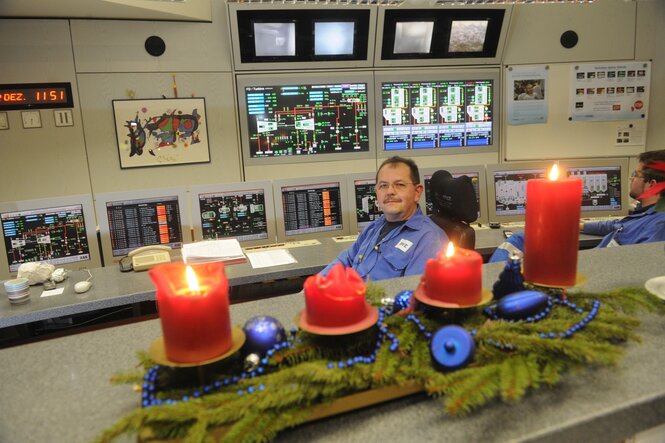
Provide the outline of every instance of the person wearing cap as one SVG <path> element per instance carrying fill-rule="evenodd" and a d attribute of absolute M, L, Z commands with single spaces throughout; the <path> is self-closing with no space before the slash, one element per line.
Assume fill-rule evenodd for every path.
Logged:
<path fill-rule="evenodd" d="M 320 273 L 326 275 L 335 264 L 340 263 L 356 270 L 364 280 L 377 280 L 423 274 L 427 260 L 436 256 L 449 243 L 446 234 L 419 209 L 418 202 L 423 191 L 417 166 L 413 160 L 395 156 L 385 159 L 377 171 L 375 190 L 378 204 L 384 214 L 365 228 L 351 247 L 344 251 Z"/>
<path fill-rule="evenodd" d="M 580 232 L 584 234 L 604 236 L 597 247 L 605 247 L 654 242 L 665 241 L 665 211 L 657 209 L 657 204 L 665 195 L 665 150 L 643 152 L 639 157 L 639 164 L 630 177 L 630 197 L 639 201 L 637 209 L 631 214 L 619 220 L 614 220 L 591 222 L 580 222 Z M 524 235 L 520 233 L 512 236 L 499 246 L 490 258 L 488 262 L 504 261 L 514 254 L 521 255 L 524 248 Z"/>

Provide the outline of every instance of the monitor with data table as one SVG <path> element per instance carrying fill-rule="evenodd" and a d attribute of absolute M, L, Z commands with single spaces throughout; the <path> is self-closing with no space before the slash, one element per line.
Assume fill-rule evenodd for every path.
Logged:
<path fill-rule="evenodd" d="M 525 162 L 521 163 L 509 163 L 497 165 L 487 165 L 486 170 L 488 196 L 489 222 L 524 222 L 526 212 L 526 185 L 528 180 L 545 178 L 548 170 L 553 164 L 544 162 Z"/>
<path fill-rule="evenodd" d="M 364 228 L 383 214 L 375 193 L 376 175 L 375 171 L 366 173 L 347 174 L 348 200 L 350 204 L 350 215 L 349 220 L 351 234 L 360 233 Z"/>

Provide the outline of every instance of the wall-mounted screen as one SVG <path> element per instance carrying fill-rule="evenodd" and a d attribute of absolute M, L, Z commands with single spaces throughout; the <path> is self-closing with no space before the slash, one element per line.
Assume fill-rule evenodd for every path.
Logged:
<path fill-rule="evenodd" d="M 545 178 L 548 168 L 552 166 L 544 163 L 514 163 L 516 164 L 487 165 L 488 199 L 490 221 L 500 222 L 523 221 L 526 213 L 526 185 L 528 180 Z"/>
<path fill-rule="evenodd" d="M 404 21 L 395 23 L 395 35 L 393 51 L 394 54 L 403 54 L 407 53 L 418 54 L 429 54 L 431 50 L 432 37 L 434 25 L 434 21 Z"/>
<path fill-rule="evenodd" d="M 295 23 L 291 22 L 279 22 L 275 23 L 269 22 L 253 22 L 255 53 L 257 57 L 276 56 L 284 56 L 291 57 L 296 55 L 296 43 Z"/>
<path fill-rule="evenodd" d="M 194 235 L 196 240 L 201 240 L 227 238 L 235 238 L 247 246 L 270 243 L 275 241 L 276 237 L 272 186 L 270 182 L 253 182 L 249 183 L 231 183 L 193 187 L 189 189 L 193 220 Z"/>
<path fill-rule="evenodd" d="M 486 73 L 486 77 L 482 78 L 482 72 L 471 72 L 455 74 L 444 72 L 423 72 L 413 73 L 407 72 L 397 76 L 385 73 L 377 74 L 377 94 L 380 98 L 381 117 L 380 122 L 381 134 L 380 138 L 383 155 L 394 155 L 396 151 L 410 150 L 408 155 L 475 152 L 483 152 L 496 149 L 499 139 L 497 133 L 499 128 L 494 114 L 499 102 L 498 95 L 499 85 L 495 71 Z M 399 78 L 396 82 L 393 77 Z"/>
<path fill-rule="evenodd" d="M 17 272 L 21 264 L 31 262 L 48 262 L 57 267 L 100 266 L 99 255 L 94 228 L 96 226 L 91 195 L 76 195 L 78 196 L 57 197 L 46 199 L 0 203 L 0 218 L 4 248 L 0 262 L 0 275 L 6 277 Z"/>
<path fill-rule="evenodd" d="M 315 21 L 314 26 L 314 52 L 315 56 L 352 55 L 354 50 L 355 25 L 355 21 Z"/>
<path fill-rule="evenodd" d="M 482 166 L 443 167 L 439 168 L 427 168 L 421 169 L 421 180 L 424 186 L 424 190 L 422 199 L 424 199 L 424 211 L 427 215 L 431 215 L 433 211 L 433 205 L 431 197 L 431 190 L 430 185 L 432 176 L 436 170 L 443 169 L 449 172 L 455 178 L 465 175 L 471 179 L 474 189 L 479 209 L 477 223 L 488 223 L 485 168 Z"/>
<path fill-rule="evenodd" d="M 185 209 L 186 193 L 184 189 L 161 189 L 116 193 L 100 194 L 96 195 L 96 204 L 100 227 L 104 256 L 107 264 L 118 260 L 136 248 L 154 245 L 164 245 L 175 249 L 181 248 L 186 238 L 190 239 L 189 226 L 189 217 Z"/>
<path fill-rule="evenodd" d="M 350 212 L 350 230 L 353 234 L 361 232 L 364 228 L 383 214 L 381 210 L 375 193 L 376 173 L 372 172 L 367 173 L 347 174 L 347 184 L 349 192 Z"/>
<path fill-rule="evenodd" d="M 371 156 L 369 100 L 370 100 L 371 76 L 355 73 L 340 73 L 333 78 L 325 75 L 303 74 L 284 76 L 238 76 L 241 118 L 241 133 L 245 163 L 255 165 L 268 162 L 284 163 L 303 161 L 320 161 L 330 159 L 367 158 Z"/>
<path fill-rule="evenodd" d="M 450 37 L 448 45 L 448 53 L 467 53 L 482 52 L 486 39 L 489 20 L 453 20 L 451 24 Z"/>
<path fill-rule="evenodd" d="M 279 180 L 273 183 L 273 189 L 275 194 L 278 240 L 286 241 L 347 234 L 349 229 L 346 221 L 348 209 L 346 202 L 347 190 L 344 176 L 334 177 L 307 178 Z"/>

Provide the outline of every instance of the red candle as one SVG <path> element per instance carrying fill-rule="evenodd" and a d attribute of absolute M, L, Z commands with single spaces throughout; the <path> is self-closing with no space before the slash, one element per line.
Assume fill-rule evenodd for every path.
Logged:
<path fill-rule="evenodd" d="M 157 302 L 164 338 L 165 350 L 168 360 L 179 363 L 194 363 L 212 359 L 223 354 L 231 348 L 232 340 L 228 293 L 228 284 L 222 262 L 188 266 L 178 263 L 160 265 L 150 270 L 150 276 L 157 289 Z"/>
<path fill-rule="evenodd" d="M 471 305 L 480 302 L 482 295 L 482 257 L 476 251 L 459 248 L 455 249 L 452 242 L 449 242 L 446 253 L 440 252 L 436 259 L 427 260 L 423 282 L 426 295 L 431 299 L 451 304 L 464 305 Z"/>
<path fill-rule="evenodd" d="M 362 279 L 354 269 L 345 267 L 340 263 L 333 267 L 326 277 L 319 274 L 308 277 L 304 284 L 304 289 L 307 320 L 310 324 L 325 327 L 341 327 L 351 325 L 364 320 L 368 314 L 368 306 L 365 300 L 365 285 Z"/>
<path fill-rule="evenodd" d="M 523 273 L 526 281 L 537 284 L 565 287 L 574 286 L 576 280 L 579 231 L 579 222 L 583 184 L 581 180 L 573 178 L 558 179 L 558 169 L 555 164 L 548 179 L 532 179 L 527 182 L 527 193 L 524 266 Z"/>

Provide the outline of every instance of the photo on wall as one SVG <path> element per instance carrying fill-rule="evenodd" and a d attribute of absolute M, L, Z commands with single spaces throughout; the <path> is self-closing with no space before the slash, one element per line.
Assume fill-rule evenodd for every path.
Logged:
<path fill-rule="evenodd" d="M 205 106 L 205 98 L 179 98 L 174 99 L 148 99 L 112 100 L 114 114 L 117 145 L 121 169 L 155 166 L 161 166 L 210 162 L 210 156 Z"/>

